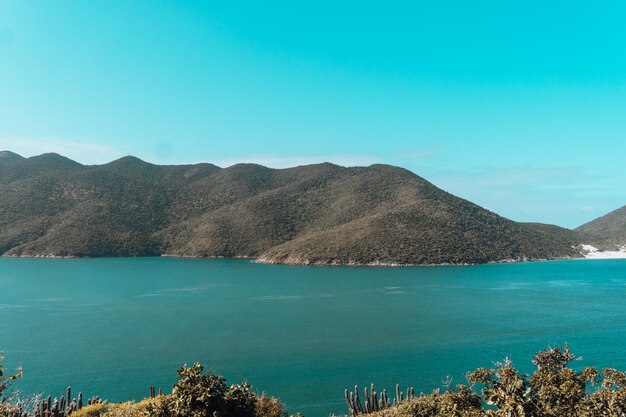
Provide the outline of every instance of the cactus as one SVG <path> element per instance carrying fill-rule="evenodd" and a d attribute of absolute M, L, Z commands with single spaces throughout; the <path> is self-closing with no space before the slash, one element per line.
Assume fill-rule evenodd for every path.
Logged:
<path fill-rule="evenodd" d="M 351 395 L 349 395 L 348 389 L 345 389 L 344 393 L 350 416 L 354 416 L 356 414 L 354 408 L 353 409 L 353 404 L 351 400 Z"/>
<path fill-rule="evenodd" d="M 387 389 L 383 389 L 382 398 L 382 404 L 381 408 L 388 408 L 390 405 L 386 390 Z"/>
<path fill-rule="evenodd" d="M 400 388 L 400 384 L 396 384 L 395 391 L 395 398 L 390 399 L 385 388 L 380 393 L 375 390 L 374 384 L 371 384 L 369 388 L 364 387 L 364 409 L 361 403 L 357 385 L 352 393 L 346 388 L 344 394 L 348 407 L 349 415 L 352 417 L 362 414 L 369 414 L 402 404 L 404 402 L 411 400 L 415 398 L 415 392 L 414 387 L 408 387 L 404 393 Z"/>
<path fill-rule="evenodd" d="M 371 385 L 372 406 L 372 407 L 374 411 L 379 411 L 379 407 L 377 406 L 379 405 L 379 401 L 377 397 L 377 393 L 374 388 L 374 384 Z"/>
<path fill-rule="evenodd" d="M 17 410 L 6 417 L 68 417 L 73 413 L 83 408 L 83 396 L 82 392 L 79 392 L 77 398 L 72 399 L 68 396 L 55 397 L 54 400 L 50 395 L 35 405 L 30 414 L 26 411 L 24 411 L 22 406 L 18 403 L 18 410 Z M 87 403 L 88 405 L 100 403 L 100 398 L 95 396 L 88 399 Z M 71 387 L 67 387 L 66 395 L 71 395 Z"/>
<path fill-rule="evenodd" d="M 356 408 L 357 408 L 359 414 L 364 414 L 360 399 L 358 392 L 358 387 L 356 384 L 355 387 L 354 394 L 355 392 L 354 399 L 356 404 Z"/>
<path fill-rule="evenodd" d="M 365 412 L 361 403 L 358 391 L 358 386 L 355 386 L 354 392 L 349 392 L 348 389 L 345 389 L 344 394 L 346 401 L 349 410 L 350 416 L 354 417 L 360 414 L 367 414 L 372 412 L 371 406 L 370 399 L 367 388 L 364 389 L 365 395 Z"/>

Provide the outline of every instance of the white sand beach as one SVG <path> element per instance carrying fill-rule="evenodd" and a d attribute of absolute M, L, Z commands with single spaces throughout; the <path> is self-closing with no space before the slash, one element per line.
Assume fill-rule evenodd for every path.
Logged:
<path fill-rule="evenodd" d="M 622 246 L 619 251 L 601 251 L 591 245 L 582 244 L 582 250 L 586 251 L 585 258 L 590 259 L 626 259 L 626 246 Z"/>

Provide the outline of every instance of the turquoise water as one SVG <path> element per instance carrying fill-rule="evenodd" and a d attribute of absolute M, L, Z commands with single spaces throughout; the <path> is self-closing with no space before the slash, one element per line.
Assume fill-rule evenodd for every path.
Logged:
<path fill-rule="evenodd" d="M 301 411 L 308 417 L 327 416 L 329 412 L 344 412 L 343 388 L 375 382 L 378 388 L 411 385 L 422 391 L 435 389 L 448 374 L 460 383 L 466 371 L 509 356 L 523 369 L 530 370 L 530 357 L 538 350 L 568 341 L 575 353 L 584 355 L 579 365 L 626 367 L 626 260 L 566 261 L 462 267 L 376 268 L 302 267 L 261 265 L 239 260 L 190 260 L 167 258 L 119 259 L 0 259 L 0 349 L 5 350 L 7 366 L 24 365 L 25 377 L 15 387 L 27 392 L 62 394 L 68 383 L 89 395 L 98 394 L 112 401 L 144 398 L 150 385 L 172 388 L 179 365 L 199 361 L 235 382 L 246 379 L 269 394 L 280 396 L 291 412 Z"/>

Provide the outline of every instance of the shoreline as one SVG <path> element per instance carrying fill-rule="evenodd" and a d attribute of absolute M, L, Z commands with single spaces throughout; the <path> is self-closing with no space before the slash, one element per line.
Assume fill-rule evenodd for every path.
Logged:
<path fill-rule="evenodd" d="M 214 260 L 219 259 L 248 260 L 253 263 L 265 265 L 310 266 L 349 267 L 454 267 L 488 265 L 515 263 L 556 261 L 561 260 L 597 260 L 626 259 L 626 245 L 620 247 L 614 251 L 601 250 L 589 244 L 582 244 L 577 247 L 580 251 L 580 257 L 570 256 L 551 258 L 528 258 L 506 259 L 483 262 L 454 262 L 432 263 L 408 263 L 375 261 L 367 262 L 340 262 L 336 260 L 316 261 L 293 259 L 288 258 L 283 261 L 277 261 L 267 258 L 242 255 L 232 256 L 207 256 L 183 255 L 168 253 L 150 255 L 128 256 L 87 256 L 42 254 L 30 255 L 0 255 L 0 258 L 52 259 L 105 259 L 128 258 L 159 258 L 200 259 Z"/>
<path fill-rule="evenodd" d="M 129 259 L 152 258 L 170 258 L 204 260 L 247 260 L 253 263 L 263 265 L 304 266 L 319 267 L 392 267 L 396 268 L 417 267 L 458 267 L 522 263 L 545 262 L 567 260 L 591 260 L 614 259 L 626 259 L 626 251 L 623 257 L 608 257 L 581 255 L 580 257 L 534 258 L 507 259 L 477 263 L 468 262 L 456 263 L 407 263 L 385 262 L 375 261 L 366 263 L 360 262 L 349 262 L 345 263 L 330 261 L 332 262 L 318 262 L 298 261 L 277 262 L 272 260 L 247 256 L 235 256 L 231 257 L 221 256 L 201 256 L 168 254 L 141 256 L 105 256 L 101 257 L 66 255 L 68 256 L 52 255 L 0 255 L 0 258 L 29 259 Z"/>
<path fill-rule="evenodd" d="M 587 259 L 626 259 L 626 245 L 619 247 L 617 251 L 612 251 L 600 250 L 595 247 L 591 245 L 583 244 L 581 246 L 583 251 L 585 251 L 584 257 Z"/>

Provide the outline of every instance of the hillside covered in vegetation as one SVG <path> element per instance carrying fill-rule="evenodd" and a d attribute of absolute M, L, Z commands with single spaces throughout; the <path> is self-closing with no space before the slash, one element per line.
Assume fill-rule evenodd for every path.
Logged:
<path fill-rule="evenodd" d="M 612 368 L 606 368 L 601 371 L 590 367 L 579 370 L 569 366 L 576 358 L 566 345 L 565 348 L 551 348 L 538 353 L 532 361 L 536 368 L 532 375 L 522 375 L 508 359 L 495 363 L 494 368 L 479 368 L 467 374 L 467 383 L 436 390 L 429 394 L 416 395 L 412 388 L 406 389 L 406 396 L 396 385 L 395 396 L 383 389 L 379 394 L 372 385 L 369 391 L 365 388 L 361 399 L 357 386 L 352 393 L 346 389 L 346 415 L 353 417 L 364 415 L 375 417 L 618 417 L 626 415 L 626 373 Z M 7 377 L 0 374 L 0 417 L 163 417 L 289 417 L 279 399 L 260 394 L 246 383 L 228 386 L 221 376 L 203 372 L 202 365 L 196 364 L 190 367 L 182 366 L 178 372 L 178 381 L 168 395 L 156 395 L 152 388 L 150 398 L 141 401 L 116 404 L 97 399 L 84 406 L 76 406 L 78 400 L 71 401 L 62 397 L 60 407 L 56 398 L 53 404 L 50 398 L 34 401 L 10 395 L 10 383 L 20 375 Z"/>
<path fill-rule="evenodd" d="M 446 192 L 407 170 L 387 165 L 347 168 L 326 163 L 285 169 L 273 169 L 251 164 L 239 164 L 223 169 L 211 164 L 168 166 L 153 165 L 132 157 L 125 157 L 104 165 L 85 166 L 56 154 L 25 158 L 10 152 L 2 152 L 0 159 L 0 256 L 62 256 L 85 257 L 129 256 L 247 257 L 270 263 L 321 264 L 457 264 L 532 259 L 546 259 L 581 256 L 573 247 L 583 242 L 577 232 L 555 226 L 514 222 Z"/>
<path fill-rule="evenodd" d="M 624 206 L 577 228 L 576 230 L 591 237 L 590 242 L 602 248 L 609 250 L 614 250 L 622 247 L 626 247 L 626 206 Z"/>

